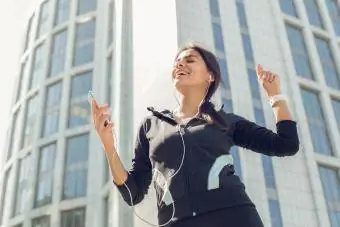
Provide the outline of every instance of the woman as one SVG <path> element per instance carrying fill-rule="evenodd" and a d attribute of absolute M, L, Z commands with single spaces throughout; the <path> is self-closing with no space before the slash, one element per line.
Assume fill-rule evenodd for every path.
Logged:
<path fill-rule="evenodd" d="M 152 179 L 156 173 L 156 181 L 154 185 L 158 200 L 158 217 L 159 225 L 175 227 L 198 227 L 202 226 L 217 227 L 235 226 L 240 227 L 259 227 L 263 225 L 255 206 L 245 192 L 244 186 L 234 172 L 231 156 L 228 152 L 233 145 L 238 146 L 271 156 L 286 156 L 296 154 L 299 148 L 299 142 L 296 125 L 291 116 L 284 98 L 280 93 L 280 85 L 278 76 L 269 71 L 264 71 L 259 64 L 256 69 L 259 82 L 264 88 L 272 106 L 276 119 L 277 134 L 237 115 L 220 110 L 216 110 L 210 99 L 218 87 L 221 79 L 219 66 L 215 56 L 209 51 L 195 44 L 190 44 L 179 50 L 172 71 L 172 77 L 173 83 L 180 96 L 178 108 L 172 111 L 167 110 L 159 112 L 151 108 L 147 108 L 153 113 L 142 121 L 137 137 L 132 168 L 129 172 L 125 170 L 117 154 L 115 141 L 113 137 L 113 123 L 109 121 L 108 105 L 99 106 L 94 100 L 92 104 L 92 115 L 95 127 L 103 145 L 111 171 L 114 182 L 125 201 L 130 205 L 135 205 L 142 201 L 147 192 Z"/>

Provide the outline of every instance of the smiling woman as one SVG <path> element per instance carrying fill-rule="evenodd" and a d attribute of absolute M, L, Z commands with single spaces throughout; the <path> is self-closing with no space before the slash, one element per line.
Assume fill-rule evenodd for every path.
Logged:
<path fill-rule="evenodd" d="M 199 227 L 203 226 L 222 227 L 227 223 L 231 226 L 246 227 L 263 227 L 262 222 L 254 204 L 247 195 L 244 185 L 234 171 L 233 159 L 230 153 L 231 146 L 239 146 L 269 156 L 287 156 L 296 154 L 299 148 L 299 139 L 297 133 L 296 122 L 292 120 L 287 106 L 284 99 L 280 94 L 280 85 L 278 76 L 258 65 L 256 69 L 258 81 L 265 90 L 271 102 L 277 121 L 277 133 L 237 115 L 231 113 L 227 113 L 222 109 L 217 110 L 210 100 L 216 91 L 220 83 L 220 69 L 216 56 L 208 50 L 195 44 L 189 44 L 179 50 L 174 62 L 171 76 L 175 88 L 179 95 L 179 106 L 174 110 L 168 110 L 158 111 L 151 107 L 147 108 L 153 114 L 146 117 L 140 125 L 135 146 L 132 170 L 125 170 L 118 155 L 113 129 L 115 123 L 103 124 L 111 119 L 107 104 L 100 107 L 94 99 L 91 104 L 93 121 L 104 148 L 111 171 L 113 181 L 127 204 L 133 207 L 147 199 L 151 182 L 153 183 L 157 200 L 158 220 L 158 225 L 139 217 L 144 221 L 154 226 L 189 227 Z"/>

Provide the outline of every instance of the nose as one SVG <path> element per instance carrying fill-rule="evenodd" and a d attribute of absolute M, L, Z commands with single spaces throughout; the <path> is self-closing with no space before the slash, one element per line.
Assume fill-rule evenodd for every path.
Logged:
<path fill-rule="evenodd" d="M 175 67 L 178 68 L 183 68 L 185 66 L 185 62 L 183 60 L 179 60 L 175 63 Z"/>

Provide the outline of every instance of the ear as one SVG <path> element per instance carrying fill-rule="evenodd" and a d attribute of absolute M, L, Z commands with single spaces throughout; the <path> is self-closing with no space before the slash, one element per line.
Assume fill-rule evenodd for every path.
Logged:
<path fill-rule="evenodd" d="M 209 80 L 207 81 L 212 82 L 215 80 L 213 75 L 212 74 L 211 72 L 209 75 Z"/>

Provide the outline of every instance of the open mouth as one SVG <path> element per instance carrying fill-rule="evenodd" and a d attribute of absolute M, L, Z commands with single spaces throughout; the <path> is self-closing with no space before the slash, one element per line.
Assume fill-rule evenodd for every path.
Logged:
<path fill-rule="evenodd" d="M 181 70 L 179 70 L 175 73 L 176 77 L 181 76 L 189 75 L 189 73 L 185 71 Z"/>

